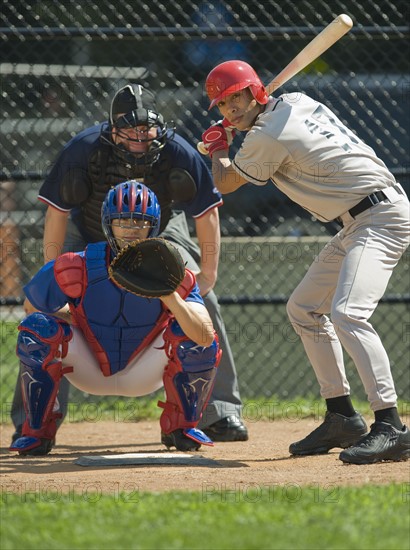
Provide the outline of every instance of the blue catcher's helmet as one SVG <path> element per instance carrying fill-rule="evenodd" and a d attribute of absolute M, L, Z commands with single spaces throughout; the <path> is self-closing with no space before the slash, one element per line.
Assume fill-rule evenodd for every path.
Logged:
<path fill-rule="evenodd" d="M 111 248 L 117 255 L 119 248 L 112 230 L 112 219 L 137 219 L 145 221 L 149 221 L 151 226 L 149 231 L 148 238 L 155 237 L 158 235 L 160 226 L 160 206 L 155 193 L 143 184 L 134 180 L 130 180 L 119 184 L 109 190 L 102 205 L 101 215 L 103 231 Z"/>

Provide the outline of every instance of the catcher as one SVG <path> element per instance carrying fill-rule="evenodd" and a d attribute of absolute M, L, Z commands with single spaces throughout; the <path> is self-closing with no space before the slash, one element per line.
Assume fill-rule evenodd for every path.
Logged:
<path fill-rule="evenodd" d="M 90 243 L 83 252 L 64 254 L 46 264 L 24 288 L 31 303 L 41 311 L 30 314 L 20 324 L 16 351 L 22 366 L 22 386 L 26 415 L 21 437 L 15 440 L 10 449 L 24 455 L 45 455 L 53 448 L 57 428 L 56 421 L 60 416 L 57 394 L 61 377 L 66 376 L 73 385 L 87 393 L 99 395 L 143 396 L 164 387 L 166 400 L 158 403 L 163 410 L 160 420 L 162 444 L 183 451 L 192 451 L 213 443 L 197 426 L 213 385 L 221 353 L 211 320 L 199 292 L 194 275 L 186 268 L 178 251 L 167 241 L 156 238 L 160 225 L 160 208 L 155 194 L 144 185 L 135 181 L 126 181 L 108 191 L 102 206 L 102 227 L 108 242 Z"/>

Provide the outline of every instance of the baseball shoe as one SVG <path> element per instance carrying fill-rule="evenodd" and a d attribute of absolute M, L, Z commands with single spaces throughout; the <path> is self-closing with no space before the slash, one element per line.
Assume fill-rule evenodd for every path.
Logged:
<path fill-rule="evenodd" d="M 312 455 L 326 453 L 331 449 L 336 447 L 344 449 L 356 443 L 367 431 L 367 426 L 362 416 L 357 411 L 353 417 L 346 417 L 337 413 L 326 412 L 325 418 L 323 423 L 305 438 L 290 445 L 289 452 L 293 455 Z"/>
<path fill-rule="evenodd" d="M 228 416 L 201 430 L 214 441 L 221 442 L 246 441 L 249 439 L 248 430 L 239 417 L 235 416 Z"/>
<path fill-rule="evenodd" d="M 185 435 L 182 429 L 178 429 L 168 434 L 161 432 L 161 442 L 169 449 L 175 447 L 177 450 L 186 452 L 189 451 L 196 451 L 200 449 L 201 445 L 200 443 L 190 438 Z"/>
<path fill-rule="evenodd" d="M 48 454 L 52 449 L 55 443 L 55 439 L 49 440 L 51 439 L 40 438 L 28 436 L 21 436 L 18 438 L 14 439 L 9 449 L 11 451 L 17 451 L 20 455 L 27 456 L 44 456 Z"/>
<path fill-rule="evenodd" d="M 22 428 L 22 426 L 18 426 L 15 431 L 12 435 L 12 439 L 11 442 L 12 444 L 23 435 L 21 434 Z"/>
<path fill-rule="evenodd" d="M 339 457 L 342 462 L 361 465 L 366 464 L 371 464 L 387 460 L 396 461 L 404 461 L 410 458 L 410 430 L 404 425 L 401 431 L 391 425 L 384 422 L 375 422 L 371 427 L 370 432 L 359 440 L 356 444 L 341 452 Z"/>

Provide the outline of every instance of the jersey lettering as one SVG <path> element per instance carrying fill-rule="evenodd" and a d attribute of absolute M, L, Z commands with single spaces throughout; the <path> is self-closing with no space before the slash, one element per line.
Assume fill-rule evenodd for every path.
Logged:
<path fill-rule="evenodd" d="M 305 124 L 311 134 L 318 132 L 319 134 L 324 136 L 328 139 L 334 138 L 333 142 L 347 152 L 352 152 L 352 147 L 345 139 L 344 135 L 353 143 L 357 144 L 359 143 L 358 139 L 354 137 L 354 135 L 348 132 L 347 129 L 327 112 L 322 105 L 319 105 L 312 114 L 313 121 L 306 119 Z"/>

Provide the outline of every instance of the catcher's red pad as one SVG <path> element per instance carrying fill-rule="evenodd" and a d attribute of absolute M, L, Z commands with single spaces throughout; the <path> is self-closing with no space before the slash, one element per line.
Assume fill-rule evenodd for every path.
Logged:
<path fill-rule="evenodd" d="M 109 278 L 120 287 L 139 296 L 148 297 L 159 297 L 171 294 L 178 288 L 185 276 L 185 264 L 181 255 L 177 248 L 168 241 L 161 238 L 152 238 L 133 242 L 122 249 L 109 266 Z"/>

